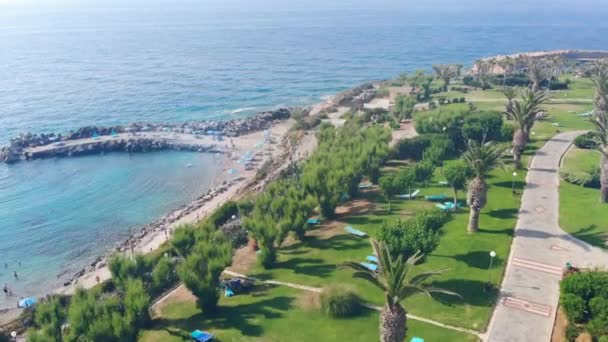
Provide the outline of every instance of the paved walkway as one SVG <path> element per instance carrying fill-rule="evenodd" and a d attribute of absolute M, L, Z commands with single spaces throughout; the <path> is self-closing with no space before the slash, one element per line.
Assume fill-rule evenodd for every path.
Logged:
<path fill-rule="evenodd" d="M 568 149 L 575 137 L 583 132 L 568 132 L 557 135 L 545 144 L 533 158 L 527 177 L 527 182 L 523 196 L 510 257 L 502 284 L 498 303 L 489 326 L 487 341 L 493 342 L 550 341 L 559 297 L 559 283 L 565 262 L 570 261 L 577 267 L 608 266 L 608 253 L 579 240 L 563 232 L 559 226 L 559 161 Z"/>

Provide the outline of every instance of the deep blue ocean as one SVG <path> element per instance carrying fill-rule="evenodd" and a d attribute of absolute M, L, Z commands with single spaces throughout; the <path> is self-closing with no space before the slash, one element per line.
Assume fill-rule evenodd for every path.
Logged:
<path fill-rule="evenodd" d="M 108 125 L 138 121 L 180 121 L 207 119 L 230 119 L 281 106 L 312 104 L 329 95 L 368 80 L 386 78 L 419 68 L 429 69 L 432 64 L 455 62 L 467 64 L 483 56 L 532 50 L 572 48 L 589 49 L 608 49 L 608 23 L 604 20 L 606 8 L 541 7 L 533 9 L 485 5 L 444 8 L 377 5 L 340 6 L 339 1 L 326 8 L 319 2 L 292 10 L 284 3 L 276 8 L 268 1 L 256 8 L 254 0 L 241 7 L 232 0 L 229 9 L 207 4 L 211 1 L 131 6 L 120 5 L 68 6 L 53 7 L 53 3 L 22 9 L 9 0 L 7 5 L 0 1 L 0 143 L 6 144 L 9 138 L 24 132 L 63 132 L 89 124 Z M 212 156 L 170 152 L 131 156 L 120 154 L 27 162 L 9 166 L 0 164 L 0 282 L 6 282 L 20 295 L 41 294 L 123 238 L 128 228 L 143 225 L 203 192 L 218 174 L 218 167 Z M 19 282 L 11 279 L 14 268 L 21 274 Z"/>

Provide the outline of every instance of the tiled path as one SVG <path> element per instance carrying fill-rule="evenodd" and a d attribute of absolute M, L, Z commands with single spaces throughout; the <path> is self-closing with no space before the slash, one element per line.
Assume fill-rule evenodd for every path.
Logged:
<path fill-rule="evenodd" d="M 559 283 L 565 263 L 569 261 L 578 267 L 608 266 L 608 253 L 579 240 L 563 232 L 559 226 L 559 162 L 579 132 L 570 132 L 557 135 L 545 144 L 533 158 L 527 177 L 527 183 L 523 196 L 510 257 L 500 291 L 500 297 L 488 329 L 487 341 L 493 342 L 550 341 L 559 297 Z"/>

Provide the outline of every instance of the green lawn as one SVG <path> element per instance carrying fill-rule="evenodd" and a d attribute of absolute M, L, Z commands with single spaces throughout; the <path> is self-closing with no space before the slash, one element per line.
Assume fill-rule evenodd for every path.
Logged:
<path fill-rule="evenodd" d="M 140 333 L 139 342 L 173 342 L 190 341 L 188 333 L 196 328 L 214 333 L 221 342 L 251 341 L 262 342 L 278 341 L 378 341 L 378 312 L 366 310 L 356 317 L 347 319 L 330 319 L 320 313 L 315 294 L 284 287 L 263 287 L 259 286 L 253 293 L 220 299 L 221 308 L 218 315 L 213 317 L 205 316 L 197 309 L 192 301 L 174 301 L 162 308 L 162 319 L 155 320 L 153 327 Z M 407 323 L 409 327 L 408 337 L 418 336 L 430 341 L 478 341 L 475 336 L 450 330 L 411 320 Z"/>
<path fill-rule="evenodd" d="M 467 233 L 468 212 L 466 208 L 451 216 L 450 221 L 442 228 L 440 245 L 419 269 L 423 270 L 452 269 L 445 274 L 434 279 L 433 285 L 453 290 L 462 295 L 463 299 L 439 296 L 434 300 L 424 296 L 412 297 L 404 303 L 409 312 L 449 324 L 479 330 L 485 329 L 497 294 L 484 292 L 484 285 L 488 280 L 489 253 L 492 249 L 499 254 L 492 272 L 492 282 L 497 286 L 504 269 L 504 261 L 508 254 L 520 198 L 511 194 L 512 178 L 510 171 L 498 170 L 490 181 L 491 186 L 489 202 L 481 217 L 481 231 L 473 235 Z M 278 265 L 269 271 L 257 266 L 249 273 L 253 276 L 268 279 L 273 279 L 319 287 L 333 283 L 350 283 L 363 299 L 380 305 L 383 300 L 382 294 L 373 286 L 362 280 L 352 278 L 352 271 L 336 267 L 343 262 L 350 260 L 362 261 L 372 252 L 368 240 L 353 237 L 343 232 L 342 227 L 347 224 L 366 232 L 373 237 L 382 223 L 405 217 L 423 208 L 429 208 L 435 205 L 423 199 L 413 200 L 394 200 L 392 214 L 387 213 L 388 205 L 381 195 L 373 192 L 363 196 L 375 206 L 368 211 L 339 218 L 337 235 L 323 236 L 310 236 L 304 241 L 280 249 L 278 255 Z M 422 195 L 451 193 L 447 187 L 423 187 Z M 522 189 L 524 173 L 517 176 L 516 187 Z"/>
<path fill-rule="evenodd" d="M 608 236 L 608 205 L 599 202 L 599 190 L 572 184 L 562 180 L 560 184 L 560 225 L 563 230 L 595 246 L 606 248 L 606 243 Z M 592 150 L 583 150 L 575 148 L 571 150 L 564 160 L 563 169 L 572 172 L 576 171 L 583 172 L 587 172 L 599 163 L 600 156 L 599 152 Z"/>

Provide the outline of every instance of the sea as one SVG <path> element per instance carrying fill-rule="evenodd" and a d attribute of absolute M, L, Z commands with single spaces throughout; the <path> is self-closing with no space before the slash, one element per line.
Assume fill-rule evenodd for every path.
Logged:
<path fill-rule="evenodd" d="M 608 48 L 608 23 L 604 20 L 606 5 L 584 0 L 577 2 L 533 0 L 515 4 L 507 1 L 450 1 L 430 0 L 418 5 L 405 1 L 269 1 L 265 0 L 89 1 L 0 0 L 0 144 L 6 145 L 10 138 L 26 132 L 66 132 L 87 125 L 117 125 L 136 121 L 159 122 L 183 122 L 191 120 L 224 120 L 248 116 L 260 111 L 286 106 L 310 105 L 364 81 L 382 79 L 418 69 L 429 70 L 434 63 L 473 63 L 478 57 L 534 50 Z M 109 153 L 104 155 L 31 161 L 0 166 L 0 283 L 6 283 L 19 296 L 40 296 L 57 286 L 72 274 L 126 238 L 128 233 L 204 193 L 223 172 L 219 160 L 212 155 L 184 152 L 157 152 L 144 154 Z M 14 306 L 15 298 L 0 296 L 0 306 Z"/>

